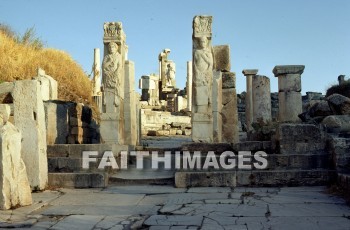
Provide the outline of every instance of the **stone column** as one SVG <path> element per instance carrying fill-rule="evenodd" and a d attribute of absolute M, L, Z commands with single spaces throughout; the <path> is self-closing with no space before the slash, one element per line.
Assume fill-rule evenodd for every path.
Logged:
<path fill-rule="evenodd" d="M 192 35 L 193 43 L 193 81 L 192 90 L 193 94 L 192 109 L 192 140 L 195 142 L 202 142 L 213 143 L 213 128 L 212 105 L 212 90 L 213 66 L 213 55 L 211 43 L 212 31 L 211 32 L 212 16 L 195 16 L 193 20 L 193 37 Z"/>
<path fill-rule="evenodd" d="M 125 144 L 132 145 L 136 145 L 137 143 L 137 123 L 136 112 L 137 114 L 136 107 L 135 94 L 134 85 L 135 77 L 134 62 L 128 60 L 126 61 L 125 62 L 125 89 L 124 110 L 124 114 L 125 140 Z"/>
<path fill-rule="evenodd" d="M 253 122 L 256 122 L 265 124 L 271 121 L 272 120 L 271 111 L 271 105 L 270 84 L 270 80 L 268 77 L 261 75 L 254 75 L 256 76 L 252 76 L 252 86 L 253 108 Z"/>
<path fill-rule="evenodd" d="M 252 129 L 251 124 L 253 121 L 253 106 L 252 87 L 252 77 L 256 75 L 258 71 L 257 69 L 245 69 L 241 72 L 246 76 L 246 90 L 245 107 L 245 111 L 246 123 L 247 131 L 249 131 Z"/>
<path fill-rule="evenodd" d="M 187 64 L 187 82 L 186 86 L 187 96 L 187 107 L 190 112 L 192 108 L 192 61 L 188 61 Z"/>
<path fill-rule="evenodd" d="M 124 93 L 125 71 L 125 53 L 126 48 L 125 39 L 126 37 L 122 28 L 122 23 L 118 22 L 108 22 L 104 24 L 104 35 L 103 39 L 104 45 L 104 56 L 102 64 L 103 88 L 103 105 L 101 117 L 101 123 L 100 128 L 102 141 L 106 143 L 113 143 L 124 144 Z"/>
<path fill-rule="evenodd" d="M 15 126 L 22 132 L 22 150 L 21 154 L 24 162 L 27 168 L 28 178 L 32 189 L 38 190 L 42 190 L 46 188 L 48 180 L 48 166 L 46 148 L 47 150 L 46 133 L 45 116 L 43 100 L 42 101 L 41 87 L 39 81 L 35 80 L 23 80 L 19 81 L 16 81 L 12 95 L 13 96 L 14 112 L 14 118 Z"/>
<path fill-rule="evenodd" d="M 302 113 L 302 106 L 301 83 L 301 74 L 303 73 L 305 66 L 303 65 L 283 65 L 279 66 L 275 66 L 273 70 L 275 77 L 278 77 L 279 96 L 279 122 L 297 122 L 301 120 L 298 115 Z"/>
<path fill-rule="evenodd" d="M 100 58 L 100 50 L 99 48 L 95 48 L 94 51 L 94 56 L 93 73 L 93 77 L 92 81 L 93 89 L 93 96 L 99 96 L 101 92 L 101 75 Z"/>
<path fill-rule="evenodd" d="M 222 72 L 222 106 L 223 104 L 222 111 L 222 142 L 227 143 L 239 143 L 238 115 L 237 101 L 236 84 L 236 77 L 235 73 L 231 72 Z"/>
<path fill-rule="evenodd" d="M 213 141 L 214 143 L 218 143 L 222 142 L 222 106 L 223 108 L 222 101 L 222 73 L 219 71 L 214 71 L 213 77 L 212 100 L 213 120 Z"/>

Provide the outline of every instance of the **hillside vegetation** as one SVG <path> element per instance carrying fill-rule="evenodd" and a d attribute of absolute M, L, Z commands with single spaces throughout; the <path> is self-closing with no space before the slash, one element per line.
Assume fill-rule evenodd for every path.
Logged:
<path fill-rule="evenodd" d="M 80 65 L 75 62 L 70 55 L 62 51 L 50 48 L 43 48 L 43 44 L 40 39 L 34 37 L 33 29 L 29 29 L 23 36 L 18 36 L 8 27 L 0 24 L 0 82 L 10 82 L 15 80 L 30 79 L 37 75 L 37 70 L 39 67 L 45 70 L 46 74 L 54 78 L 58 83 L 58 99 L 61 100 L 88 103 L 92 103 L 91 94 L 91 84 L 89 79 L 82 69 Z"/>

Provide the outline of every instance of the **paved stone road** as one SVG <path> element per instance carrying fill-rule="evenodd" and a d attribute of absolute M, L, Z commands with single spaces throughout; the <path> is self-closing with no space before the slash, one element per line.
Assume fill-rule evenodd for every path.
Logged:
<path fill-rule="evenodd" d="M 336 229 L 343 230 L 350 229 L 350 207 L 345 205 L 344 200 L 338 197 L 331 196 L 325 193 L 325 187 L 264 188 L 202 188 L 180 189 L 169 186 L 123 186 L 121 187 L 109 187 L 105 189 L 87 189 L 83 190 L 71 189 L 61 189 L 57 191 L 48 191 L 32 194 L 36 204 L 8 211 L 0 211 L 0 227 L 4 228 L 59 229 L 65 230 L 82 229 L 154 229 L 240 229 L 244 230 L 265 229 L 291 230 Z"/>

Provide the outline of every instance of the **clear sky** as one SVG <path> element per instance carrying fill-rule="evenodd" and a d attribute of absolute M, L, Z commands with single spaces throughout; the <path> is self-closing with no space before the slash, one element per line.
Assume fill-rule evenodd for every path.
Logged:
<path fill-rule="evenodd" d="M 272 70 L 275 65 L 294 64 L 301 64 L 306 66 L 302 79 L 303 92 L 312 91 L 324 92 L 328 86 L 337 82 L 337 76 L 341 74 L 350 75 L 350 1 L 346 0 L 203 0 L 103 0 L 74 0 L 70 1 L 56 0 L 0 0 L 0 22 L 10 25 L 16 32 L 23 33 L 26 29 L 34 26 L 38 37 L 45 41 L 47 46 L 67 51 L 83 68 L 90 75 L 93 59 L 93 48 L 100 48 L 103 52 L 103 22 L 118 21 L 122 22 L 129 48 L 129 59 L 135 62 L 135 88 L 140 77 L 152 73 L 158 73 L 158 54 L 165 48 L 171 48 L 169 58 L 176 63 L 176 78 L 178 88 L 184 88 L 186 80 L 186 62 L 192 58 L 192 20 L 195 15 L 205 14 L 213 16 L 213 45 L 229 44 L 231 52 L 231 71 L 236 72 L 238 92 L 245 91 L 245 78 L 242 73 L 242 69 L 251 68 L 259 69 L 259 74 L 268 76 L 271 80 L 271 92 L 278 91 L 277 80 L 273 75 Z"/>

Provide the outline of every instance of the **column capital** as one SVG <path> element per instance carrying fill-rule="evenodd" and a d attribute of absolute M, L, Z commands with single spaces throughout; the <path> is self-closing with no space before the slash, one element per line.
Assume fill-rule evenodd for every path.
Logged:
<path fill-rule="evenodd" d="M 280 75 L 291 74 L 302 74 L 304 70 L 305 66 L 303 65 L 278 65 L 274 67 L 273 72 L 276 78 L 277 77 Z"/>
<path fill-rule="evenodd" d="M 258 69 L 245 69 L 241 72 L 246 76 L 251 75 L 256 75 L 258 71 Z"/>

